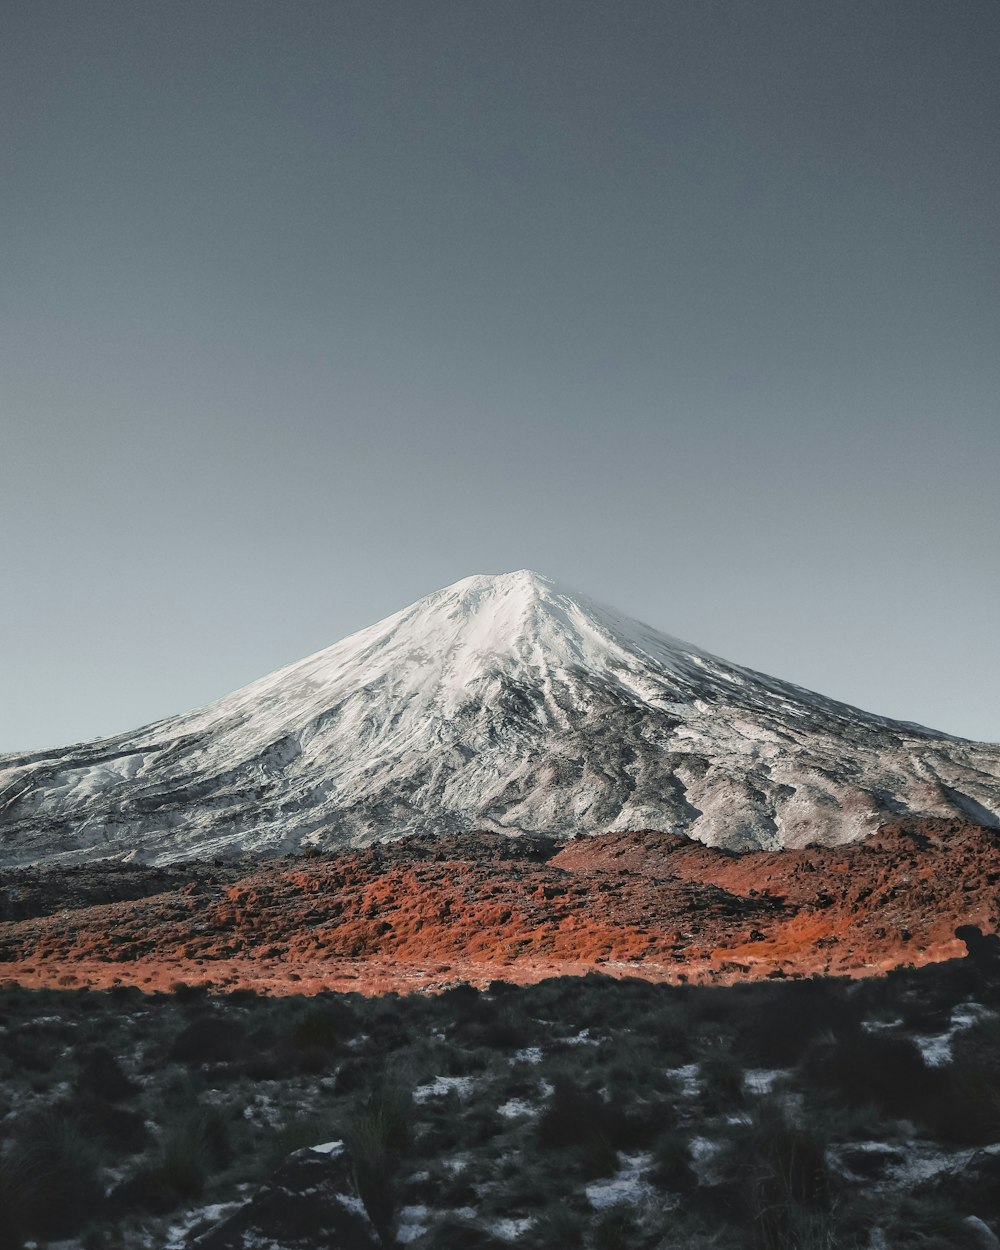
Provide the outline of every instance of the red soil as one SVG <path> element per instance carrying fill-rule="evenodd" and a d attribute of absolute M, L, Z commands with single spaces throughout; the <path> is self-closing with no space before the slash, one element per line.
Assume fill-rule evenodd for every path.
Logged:
<path fill-rule="evenodd" d="M 0 978 L 33 987 L 135 985 L 151 991 L 183 982 L 282 994 L 351 989 L 368 993 L 442 988 L 462 980 L 483 985 L 496 978 L 519 982 L 590 971 L 660 980 L 720 981 L 812 974 L 867 975 L 905 963 L 925 964 L 965 953 L 953 930 L 966 922 L 991 933 L 1000 926 L 1000 835 L 962 821 L 909 820 L 885 825 L 874 838 L 852 846 L 734 855 L 661 833 L 626 833 L 576 839 L 551 854 L 493 835 L 410 840 L 337 855 L 262 861 L 239 876 L 201 866 L 185 885 L 135 900 L 74 906 L 57 898 L 47 914 L 0 923 Z"/>

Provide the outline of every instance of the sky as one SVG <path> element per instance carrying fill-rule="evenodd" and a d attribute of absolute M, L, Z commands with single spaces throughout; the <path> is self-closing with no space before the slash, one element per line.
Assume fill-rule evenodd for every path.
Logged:
<path fill-rule="evenodd" d="M 1000 160 L 1000 7 L 992 0 L 758 0 L 489 0 L 13 0 L 5 5 L 0 57 L 0 752 L 41 748 L 114 733 L 206 703 L 467 575 L 530 567 L 707 650 L 862 707 L 966 736 L 1000 741 Z"/>

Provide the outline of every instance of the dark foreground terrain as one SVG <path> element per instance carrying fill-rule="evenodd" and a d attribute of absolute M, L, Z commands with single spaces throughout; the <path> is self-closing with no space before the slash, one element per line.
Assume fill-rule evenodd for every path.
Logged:
<path fill-rule="evenodd" d="M 498 980 L 482 992 L 464 985 L 438 993 L 261 997 L 245 988 L 225 995 L 177 984 L 170 993 L 145 993 L 137 988 L 32 990 L 9 984 L 0 993 L 0 1247 L 147 1247 L 151 1250 L 353 1250 L 358 1247 L 642 1248 L 947 1250 L 991 1246 L 1000 1221 L 1000 994 L 988 947 L 978 958 L 897 970 L 884 978 L 771 981 L 727 987 L 664 984 L 591 975 L 516 987 Z"/>

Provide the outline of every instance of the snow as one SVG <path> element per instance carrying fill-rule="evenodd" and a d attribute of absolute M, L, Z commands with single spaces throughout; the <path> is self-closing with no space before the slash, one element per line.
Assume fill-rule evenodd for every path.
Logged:
<path fill-rule="evenodd" d="M 354 1194 L 346 1193 L 337 1193 L 335 1196 L 337 1202 L 351 1213 L 364 1219 L 368 1218 L 366 1209 L 364 1203 L 360 1197 Z"/>
<path fill-rule="evenodd" d="M 491 1227 L 491 1231 L 502 1240 L 514 1241 L 524 1235 L 536 1222 L 533 1217 L 522 1217 L 520 1218 L 502 1218 L 494 1222 Z"/>
<path fill-rule="evenodd" d="M 408 1244 L 424 1235 L 429 1227 L 428 1222 L 430 1214 L 429 1209 L 426 1205 L 421 1204 L 403 1207 L 399 1213 L 399 1219 L 396 1231 L 396 1240 L 403 1244 Z"/>
<path fill-rule="evenodd" d="M 535 1105 L 520 1099 L 513 1098 L 497 1107 L 498 1114 L 508 1119 L 537 1115 L 538 1110 Z"/>
<path fill-rule="evenodd" d="M 777 1081 L 789 1074 L 787 1069 L 747 1069 L 744 1073 L 744 1082 L 747 1090 L 754 1094 L 765 1095 L 771 1091 Z"/>
<path fill-rule="evenodd" d="M 274 1100 L 268 1093 L 261 1092 L 254 1095 L 252 1101 L 244 1108 L 243 1118 L 258 1127 L 265 1127 L 275 1129 L 280 1128 L 285 1114 L 276 1104 Z"/>
<path fill-rule="evenodd" d="M 642 1179 L 642 1173 L 650 1167 L 651 1156 L 647 1154 L 626 1155 L 619 1153 L 620 1169 L 612 1178 L 596 1181 L 586 1186 L 585 1192 L 588 1201 L 595 1210 L 602 1210 L 624 1203 L 635 1205 L 655 1197 L 657 1192 L 650 1183 Z"/>
<path fill-rule="evenodd" d="M 599 1040 L 591 1037 L 590 1032 L 588 1028 L 584 1028 L 577 1034 L 570 1037 L 559 1039 L 562 1044 L 573 1046 L 599 1045 Z"/>
<path fill-rule="evenodd" d="M 719 1179 L 716 1174 L 716 1160 L 722 1149 L 722 1141 L 698 1135 L 692 1138 L 689 1144 L 692 1166 L 701 1184 L 713 1184 Z"/>
<path fill-rule="evenodd" d="M 879 1141 L 853 1142 L 829 1147 L 827 1153 L 831 1164 L 844 1175 L 852 1175 L 852 1171 L 842 1158 L 844 1154 L 859 1153 L 885 1156 L 886 1164 L 883 1174 L 876 1180 L 866 1179 L 865 1183 L 872 1191 L 885 1190 L 912 1189 L 944 1174 L 959 1173 L 978 1154 L 1000 1155 L 1000 1144 L 985 1147 L 944 1150 L 933 1142 L 920 1139 L 910 1139 L 902 1142 L 892 1144 Z"/>
<path fill-rule="evenodd" d="M 243 1205 L 241 1200 L 224 1203 L 210 1204 L 189 1210 L 175 1223 L 169 1226 L 164 1235 L 166 1239 L 162 1250 L 182 1250 L 192 1229 L 201 1224 L 216 1224 Z"/>
<path fill-rule="evenodd" d="M 114 738 L 55 751 L 0 759 L 1 866 L 48 860 L 70 862 L 131 854 L 155 862 L 244 851 L 286 850 L 427 831 L 499 829 L 569 834 L 638 827 L 680 830 L 713 846 L 781 846 L 810 820 L 814 837 L 836 843 L 867 835 L 884 816 L 884 795 L 925 814 L 953 815 L 972 801 L 991 814 L 1000 811 L 1000 763 L 991 749 L 859 711 L 708 654 L 525 570 L 466 578 L 327 648 L 202 708 Z M 749 811 L 746 796 L 749 775 L 761 798 Z"/>
<path fill-rule="evenodd" d="M 689 1098 L 697 1097 L 700 1091 L 700 1081 L 699 1077 L 700 1063 L 691 1063 L 679 1067 L 665 1070 L 665 1075 L 675 1083 L 681 1096 Z"/>
<path fill-rule="evenodd" d="M 952 1058 L 952 1044 L 956 1035 L 983 1020 L 996 1018 L 997 1013 L 979 1003 L 967 1003 L 957 1005 L 952 1012 L 948 1029 L 939 1034 L 916 1034 L 913 1039 L 921 1051 L 925 1061 L 929 1066 L 936 1067 L 950 1063 Z"/>
<path fill-rule="evenodd" d="M 473 1078 L 466 1076 L 437 1076 L 433 1081 L 416 1087 L 413 1092 L 413 1100 L 421 1105 L 432 1098 L 444 1097 L 453 1092 L 464 1100 L 471 1096 L 474 1086 Z"/>

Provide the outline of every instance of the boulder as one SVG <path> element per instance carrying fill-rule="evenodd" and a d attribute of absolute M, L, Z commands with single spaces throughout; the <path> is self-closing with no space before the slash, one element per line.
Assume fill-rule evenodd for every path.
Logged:
<path fill-rule="evenodd" d="M 354 1185 L 351 1160 L 343 1142 L 334 1142 L 293 1152 L 248 1202 L 214 1227 L 189 1238 L 186 1250 L 249 1250 L 276 1244 L 286 1250 L 377 1250 L 381 1243 Z"/>

